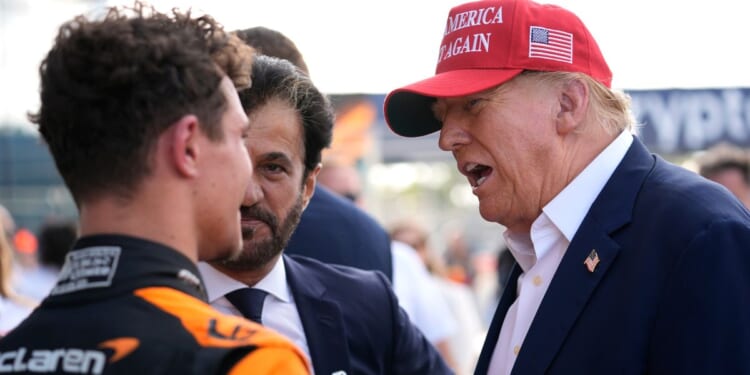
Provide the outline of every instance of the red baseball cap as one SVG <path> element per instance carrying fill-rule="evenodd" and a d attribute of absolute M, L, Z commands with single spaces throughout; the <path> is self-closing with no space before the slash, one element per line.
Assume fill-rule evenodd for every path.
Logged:
<path fill-rule="evenodd" d="M 612 74 L 595 40 L 579 18 L 571 12 L 558 6 L 538 3 L 526 0 L 472 1 L 452 8 L 449 14 L 440 48 L 435 76 L 394 90 L 387 95 L 384 106 L 385 118 L 390 128 L 397 134 L 408 137 L 425 135 L 439 130 L 442 125 L 433 115 L 431 106 L 437 98 L 459 97 L 469 95 L 503 84 L 525 70 L 582 72 L 610 88 Z"/>

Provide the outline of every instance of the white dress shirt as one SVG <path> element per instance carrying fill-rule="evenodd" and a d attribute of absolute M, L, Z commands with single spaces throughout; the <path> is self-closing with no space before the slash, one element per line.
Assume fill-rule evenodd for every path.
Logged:
<path fill-rule="evenodd" d="M 440 289 L 439 285 L 431 275 L 415 249 L 405 243 L 393 240 L 391 244 L 392 258 L 393 280 L 392 287 L 400 306 L 407 314 L 411 322 L 420 330 L 427 340 L 434 344 L 447 340 L 454 334 L 458 327 L 454 317 L 447 302 Z"/>
<path fill-rule="evenodd" d="M 540 216 L 533 222 L 529 233 L 512 233 L 506 230 L 504 237 L 509 248 L 523 271 L 518 279 L 516 299 L 506 314 L 488 371 L 492 375 L 503 375 L 510 374 L 518 354 L 522 350 L 523 342 L 542 300 L 567 248 L 595 200 L 625 155 L 633 140 L 632 133 L 624 131 L 608 146 L 577 176 L 552 200 L 544 207 Z"/>
<path fill-rule="evenodd" d="M 274 330 L 289 339 L 301 349 L 310 361 L 310 353 L 303 327 L 294 299 L 286 280 L 286 273 L 282 255 L 273 267 L 272 271 L 257 283 L 254 288 L 263 290 L 268 293 L 265 299 L 261 318 L 264 326 Z M 224 296 L 235 290 L 248 287 L 248 286 L 222 273 L 206 263 L 200 262 L 198 266 L 206 286 L 208 298 L 211 305 L 221 312 L 237 316 L 243 316 Z"/>

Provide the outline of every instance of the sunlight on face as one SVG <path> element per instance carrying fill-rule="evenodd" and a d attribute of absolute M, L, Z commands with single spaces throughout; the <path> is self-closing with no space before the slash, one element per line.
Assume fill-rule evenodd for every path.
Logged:
<path fill-rule="evenodd" d="M 207 141 L 206 146 L 201 150 L 202 160 L 204 160 L 203 189 L 205 196 L 201 206 L 198 229 L 202 232 L 198 238 L 202 241 L 199 245 L 201 261 L 225 258 L 235 254 L 241 250 L 241 236 L 239 210 L 252 176 L 252 168 L 243 138 L 248 130 L 248 120 L 243 110 L 232 82 L 225 77 L 220 86 L 227 99 L 227 106 L 221 121 L 223 141 Z"/>
<path fill-rule="evenodd" d="M 435 114 L 444 121 L 439 140 L 440 148 L 453 153 L 459 172 L 465 175 L 480 203 L 480 213 L 486 220 L 500 223 L 509 227 L 528 227 L 538 215 L 547 199 L 550 173 L 561 161 L 555 158 L 559 147 L 554 114 L 557 107 L 557 98 L 553 90 L 534 83 L 531 78 L 520 76 L 503 85 L 501 90 L 492 89 L 464 97 L 438 99 L 434 107 Z"/>
<path fill-rule="evenodd" d="M 263 195 L 259 201 L 246 203 L 242 209 L 243 252 L 239 258 L 223 265 L 228 268 L 245 269 L 257 269 L 265 265 L 282 251 L 296 226 L 303 210 L 312 192 L 303 185 L 304 163 L 302 129 L 301 120 L 295 109 L 281 100 L 272 99 L 250 113 L 251 128 L 246 142 L 247 148 L 253 163 L 253 182 L 259 185 Z"/>

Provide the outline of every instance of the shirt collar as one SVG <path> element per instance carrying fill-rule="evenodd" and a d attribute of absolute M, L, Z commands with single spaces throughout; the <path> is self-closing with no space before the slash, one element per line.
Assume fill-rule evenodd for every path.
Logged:
<path fill-rule="evenodd" d="M 235 290 L 248 287 L 248 286 L 234 279 L 219 271 L 207 263 L 199 262 L 198 267 L 203 277 L 206 286 L 209 302 L 213 303 L 223 297 L 227 294 Z M 290 291 L 286 279 L 286 272 L 284 264 L 283 256 L 280 256 L 269 274 L 268 274 L 255 285 L 254 288 L 263 290 L 274 296 L 284 302 L 291 302 Z"/>
<path fill-rule="evenodd" d="M 577 176 L 554 198 L 543 209 L 541 214 L 532 224 L 531 233 L 516 233 L 506 230 L 503 234 L 506 244 L 525 273 L 540 259 L 545 255 L 543 251 L 548 250 L 548 247 L 540 248 L 538 253 L 534 245 L 541 237 L 554 235 L 559 232 L 569 243 L 572 239 L 596 198 L 600 193 L 612 174 L 624 157 L 633 141 L 632 133 L 624 131 L 609 145 Z"/>
<path fill-rule="evenodd" d="M 570 243 L 592 205 L 617 167 L 624 157 L 633 141 L 633 135 L 628 131 L 624 131 L 609 145 L 577 176 L 554 198 L 543 209 L 543 211 Z"/>
<path fill-rule="evenodd" d="M 148 286 L 169 286 L 202 300 L 206 299 L 204 286 L 195 263 L 184 254 L 166 245 L 143 238 L 111 234 L 96 234 L 82 237 L 76 240 L 58 277 L 57 283 L 50 292 L 50 297 L 65 296 L 64 300 L 69 301 L 102 297 Z"/>

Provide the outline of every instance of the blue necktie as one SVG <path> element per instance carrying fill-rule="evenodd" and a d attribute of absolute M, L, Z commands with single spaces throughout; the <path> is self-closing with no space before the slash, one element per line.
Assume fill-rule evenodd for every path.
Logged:
<path fill-rule="evenodd" d="M 259 324 L 263 324 L 261 320 L 263 305 L 267 292 L 259 289 L 249 288 L 241 288 L 229 293 L 225 296 L 243 315 L 245 317 Z"/>

